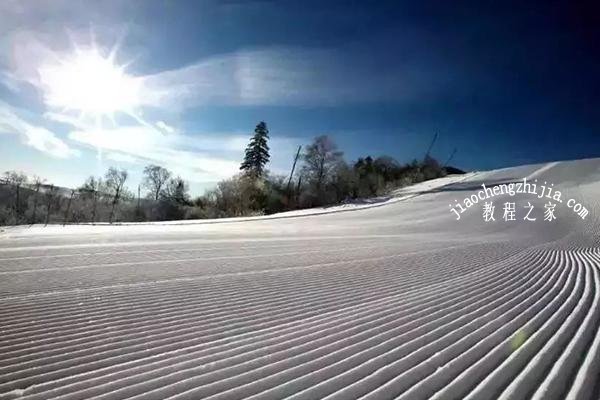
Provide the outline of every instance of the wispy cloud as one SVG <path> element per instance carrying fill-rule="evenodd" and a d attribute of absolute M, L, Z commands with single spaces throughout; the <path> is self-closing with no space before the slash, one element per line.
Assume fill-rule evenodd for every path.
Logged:
<path fill-rule="evenodd" d="M 148 75 L 130 76 L 139 88 L 139 106 L 157 108 L 174 111 L 206 105 L 255 106 L 275 105 L 304 106 L 340 105 L 391 100 L 396 101 L 425 100 L 440 93 L 447 93 L 447 88 L 455 84 L 459 73 L 438 59 L 431 59 L 432 55 L 410 49 L 404 49 L 398 44 L 394 50 L 411 55 L 404 58 L 389 60 L 383 57 L 365 59 L 361 55 L 367 53 L 364 43 L 335 48 L 272 47 L 242 49 L 228 53 L 206 57 L 185 66 Z M 45 80 L 43 72 L 48 70 L 47 65 L 51 65 L 72 52 L 72 44 L 62 41 L 58 45 L 48 38 L 31 31 L 22 31 L 9 37 L 11 57 L 7 73 L 13 87 L 19 82 L 31 84 L 43 93 Z M 86 34 L 71 34 L 85 45 Z M 379 71 L 375 76 L 373 70 Z"/>
<path fill-rule="evenodd" d="M 386 60 L 361 60 L 352 58 L 361 53 L 361 49 L 314 49 L 278 47 L 240 51 L 208 58 L 182 68 L 166 71 L 143 77 L 144 102 L 147 106 L 184 108 L 207 104 L 236 105 L 297 105 L 304 106 L 337 105 L 385 100 L 411 100 L 429 96 L 452 80 L 448 71 L 441 70 L 434 73 L 419 65 L 419 60 L 408 60 L 402 65 L 385 65 Z M 370 63 L 382 62 L 378 75 L 372 75 Z"/>
<path fill-rule="evenodd" d="M 230 176 L 236 172 L 239 163 L 227 159 L 215 157 L 202 152 L 186 150 L 180 147 L 180 139 L 165 135 L 158 131 L 144 126 L 127 126 L 99 130 L 75 131 L 69 132 L 69 138 L 73 141 L 104 153 L 108 152 L 112 160 L 121 161 L 127 158 L 126 162 L 151 162 L 166 166 L 176 173 L 196 182 L 212 181 Z M 121 160 L 115 160 L 116 156 Z"/>
<path fill-rule="evenodd" d="M 68 158 L 81 155 L 79 151 L 70 147 L 70 146 L 52 132 L 44 127 L 32 124 L 19 115 L 18 110 L 0 101 L 0 133 L 11 134 L 15 134 L 19 136 L 24 144 L 52 157 L 59 158 Z"/>
<path fill-rule="evenodd" d="M 106 159 L 118 162 L 118 163 L 137 164 L 140 160 L 137 158 L 128 154 L 123 153 L 119 152 L 108 152 L 105 156 Z"/>
<path fill-rule="evenodd" d="M 57 107 L 48 94 L 48 84 L 68 82 L 68 78 L 53 79 L 51 66 L 60 65 L 73 51 L 74 45 L 91 45 L 90 29 L 81 26 L 65 32 L 65 19 L 72 14 L 61 12 L 71 10 L 76 15 L 89 5 L 84 1 L 71 9 L 69 2 L 60 0 L 49 6 L 57 10 L 49 16 L 47 10 L 38 12 L 37 7 L 11 0 L 0 6 L 0 13 L 8 11 L 10 27 L 0 27 L 0 34 L 6 34 L 0 46 L 0 81 L 16 93 L 26 86 L 22 93 L 37 92 L 36 101 L 43 100 L 37 125 L 7 107 L 0 109 L 0 130 L 19 134 L 25 144 L 54 157 L 66 158 L 78 155 L 79 151 L 70 146 L 101 152 L 103 158 L 112 161 L 141 165 L 150 161 L 166 166 L 187 179 L 198 182 L 212 182 L 229 177 L 239 171 L 239 164 L 252 127 L 245 132 L 207 133 L 192 130 L 187 132 L 171 122 L 182 115 L 179 111 L 204 105 L 251 106 L 272 105 L 334 105 L 379 100 L 385 98 L 408 98 L 423 94 L 411 83 L 423 79 L 408 68 L 383 68 L 379 76 L 367 76 L 365 61 L 355 58 L 356 49 L 313 49 L 290 47 L 268 47 L 239 50 L 203 58 L 181 67 L 146 75 L 134 75 L 127 67 L 127 72 L 139 85 L 139 97 L 133 117 L 117 118 L 117 123 L 102 124 L 80 118 L 76 111 Z M 275 172 L 284 173 L 297 147 L 298 141 L 292 138 L 273 137 L 270 144 L 274 157 L 270 166 Z M 97 34 L 102 43 L 111 47 L 113 37 Z M 405 74 L 401 86 L 392 76 L 398 73 Z M 51 131 L 57 126 L 64 128 L 59 131 L 64 140 Z M 129 55 L 125 53 L 119 61 L 124 63 Z M 372 60 L 368 62 L 382 62 L 386 60 Z M 432 87 L 440 82 L 430 82 Z"/>
<path fill-rule="evenodd" d="M 166 133 L 172 134 L 176 132 L 176 129 L 168 124 L 161 120 L 160 120 L 155 123 L 155 124 L 160 130 Z"/>
<path fill-rule="evenodd" d="M 154 163 L 165 166 L 186 179 L 195 182 L 212 182 L 230 177 L 239 172 L 239 163 L 248 140 L 246 136 L 234 134 L 200 134 L 194 135 L 172 134 L 166 135 L 158 130 L 143 126 L 129 126 L 123 127 L 108 128 L 100 130 L 75 130 L 69 133 L 69 139 L 80 144 L 96 150 L 105 157 L 115 161 L 135 164 Z M 279 138 L 271 141 L 271 147 L 282 153 L 292 153 L 297 141 L 291 138 Z M 275 167 L 273 172 L 284 172 Z"/>

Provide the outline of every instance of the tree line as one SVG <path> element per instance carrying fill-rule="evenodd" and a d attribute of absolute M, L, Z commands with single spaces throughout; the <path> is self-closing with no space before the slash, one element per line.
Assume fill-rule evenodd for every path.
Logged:
<path fill-rule="evenodd" d="M 219 182 L 215 188 L 194 199 L 190 196 L 188 183 L 165 167 L 153 164 L 146 166 L 143 171 L 143 180 L 135 192 L 126 186 L 128 175 L 126 170 L 110 167 L 102 177 L 91 176 L 77 189 L 68 189 L 57 187 L 36 176 L 30 177 L 15 171 L 7 171 L 0 181 L 0 225 L 54 223 L 88 223 L 134 221 L 152 221 L 231 217 L 268 214 L 297 209 L 331 205 L 362 198 L 384 195 L 397 188 L 446 175 L 447 169 L 427 154 L 422 161 L 403 164 L 388 156 L 373 157 L 369 156 L 361 157 L 351 163 L 346 162 L 343 153 L 328 135 L 317 136 L 308 146 L 300 146 L 287 176 L 270 173 L 267 167 L 270 159 L 269 132 L 266 122 L 260 122 L 256 127 L 247 147 L 237 175 Z"/>

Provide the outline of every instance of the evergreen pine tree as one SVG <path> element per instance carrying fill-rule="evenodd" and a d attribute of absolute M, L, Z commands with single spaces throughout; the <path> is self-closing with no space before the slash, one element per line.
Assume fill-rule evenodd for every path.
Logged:
<path fill-rule="evenodd" d="M 261 122 L 256 126 L 254 135 L 251 139 L 245 151 L 245 156 L 239 170 L 243 170 L 248 175 L 255 177 L 261 177 L 264 173 L 264 167 L 268 162 L 270 157 L 269 152 L 269 148 L 267 143 L 269 131 L 265 122 Z"/>

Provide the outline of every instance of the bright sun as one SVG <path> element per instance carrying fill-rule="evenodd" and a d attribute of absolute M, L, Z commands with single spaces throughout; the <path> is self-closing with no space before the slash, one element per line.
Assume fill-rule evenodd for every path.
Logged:
<path fill-rule="evenodd" d="M 79 111 L 83 116 L 90 115 L 97 118 L 104 116 L 112 117 L 115 112 L 122 112 L 131 114 L 139 104 L 141 79 L 127 75 L 124 70 L 124 66 L 115 65 L 113 52 L 109 57 L 103 57 L 97 48 L 84 49 L 77 49 L 72 55 L 60 60 L 55 64 L 43 66 L 39 71 L 42 82 L 45 86 L 45 100 L 48 105 L 65 110 Z"/>

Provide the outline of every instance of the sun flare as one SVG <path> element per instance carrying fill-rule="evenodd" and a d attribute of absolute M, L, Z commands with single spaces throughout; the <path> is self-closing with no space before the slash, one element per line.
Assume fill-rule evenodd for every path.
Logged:
<path fill-rule="evenodd" d="M 39 71 L 41 80 L 45 87 L 45 103 L 53 107 L 60 108 L 66 111 L 77 111 L 84 115 L 90 115 L 97 118 L 104 116 L 112 117 L 114 113 L 121 112 L 131 114 L 139 103 L 140 95 L 140 79 L 126 74 L 125 67 L 115 64 L 113 52 L 109 57 L 104 57 L 97 48 L 84 49 L 78 49 L 72 54 L 52 64 L 41 67 Z"/>

